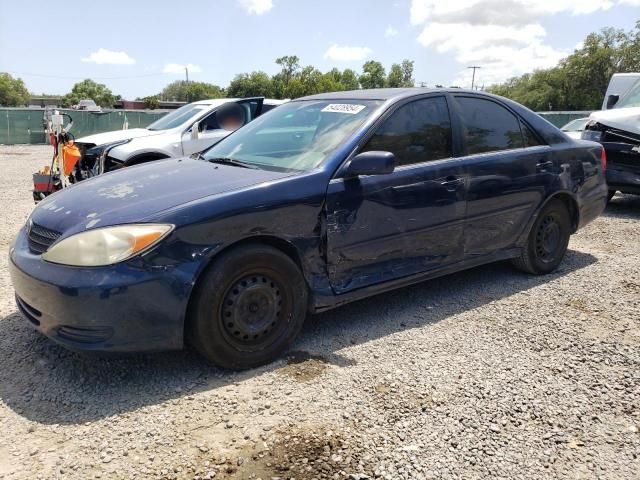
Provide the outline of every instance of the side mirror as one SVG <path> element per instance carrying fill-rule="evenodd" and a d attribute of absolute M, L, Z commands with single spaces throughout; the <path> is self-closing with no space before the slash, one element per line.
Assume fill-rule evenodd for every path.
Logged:
<path fill-rule="evenodd" d="M 199 138 L 199 134 L 200 126 L 199 122 L 196 122 L 192 125 L 191 130 L 191 140 L 198 140 Z"/>
<path fill-rule="evenodd" d="M 609 109 L 613 107 L 618 101 L 620 97 L 619 95 L 612 94 L 607 97 L 606 108 L 607 109 Z"/>
<path fill-rule="evenodd" d="M 378 151 L 370 151 L 360 153 L 352 158 L 343 169 L 340 176 L 346 178 L 367 175 L 383 175 L 393 173 L 395 166 L 395 156 L 392 152 Z"/>

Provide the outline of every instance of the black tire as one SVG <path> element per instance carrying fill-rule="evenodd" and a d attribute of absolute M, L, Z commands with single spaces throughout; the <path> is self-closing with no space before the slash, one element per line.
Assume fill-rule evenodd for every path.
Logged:
<path fill-rule="evenodd" d="M 549 273 L 556 269 L 563 259 L 566 252 L 571 232 L 571 219 L 567 208 L 563 202 L 553 198 L 542 210 L 533 225 L 528 237 L 527 243 L 523 250 L 521 256 L 512 260 L 513 265 L 517 268 L 528 273 L 540 275 Z"/>
<path fill-rule="evenodd" d="M 608 193 L 607 199 L 607 203 L 609 203 L 615 195 L 618 192 L 615 190 L 609 190 Z"/>
<path fill-rule="evenodd" d="M 187 339 L 199 353 L 218 366 L 234 370 L 251 368 L 268 363 L 280 356 L 301 330 L 307 311 L 308 292 L 304 278 L 299 268 L 288 256 L 270 246 L 250 245 L 234 249 L 213 262 L 199 279 L 190 307 L 187 322 Z"/>

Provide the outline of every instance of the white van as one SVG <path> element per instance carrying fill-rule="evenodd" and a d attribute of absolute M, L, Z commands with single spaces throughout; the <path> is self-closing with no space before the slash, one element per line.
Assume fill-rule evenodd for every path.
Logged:
<path fill-rule="evenodd" d="M 640 81 L 640 73 L 616 73 L 611 78 L 604 97 L 601 110 L 607 110 L 613 108 L 621 97 L 622 97 L 633 87 L 636 82 Z"/>

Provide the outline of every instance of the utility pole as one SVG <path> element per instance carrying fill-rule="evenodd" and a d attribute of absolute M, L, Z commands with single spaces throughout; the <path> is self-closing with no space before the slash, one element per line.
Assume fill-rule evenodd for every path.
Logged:
<path fill-rule="evenodd" d="M 472 83 L 471 87 L 472 91 L 474 89 L 474 85 L 475 79 L 476 70 L 481 68 L 481 66 L 469 66 L 468 68 L 473 70 L 472 79 Z"/>
<path fill-rule="evenodd" d="M 186 88 L 187 102 L 188 104 L 190 100 L 189 95 L 188 85 L 189 83 L 188 67 L 189 66 L 185 65 L 186 83 Z"/>

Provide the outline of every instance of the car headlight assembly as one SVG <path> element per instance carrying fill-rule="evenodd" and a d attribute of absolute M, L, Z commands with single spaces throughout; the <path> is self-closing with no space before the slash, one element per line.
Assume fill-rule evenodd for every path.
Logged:
<path fill-rule="evenodd" d="M 595 121 L 590 120 L 587 124 L 582 132 L 581 139 L 589 140 L 592 141 L 601 142 L 604 133 L 604 129 L 602 125 Z"/>
<path fill-rule="evenodd" d="M 110 265 L 127 260 L 150 249 L 164 238 L 173 230 L 174 226 L 167 224 L 130 224 L 98 228 L 73 235 L 54 244 L 42 255 L 44 261 L 71 266 L 86 267 L 94 267 Z"/>

